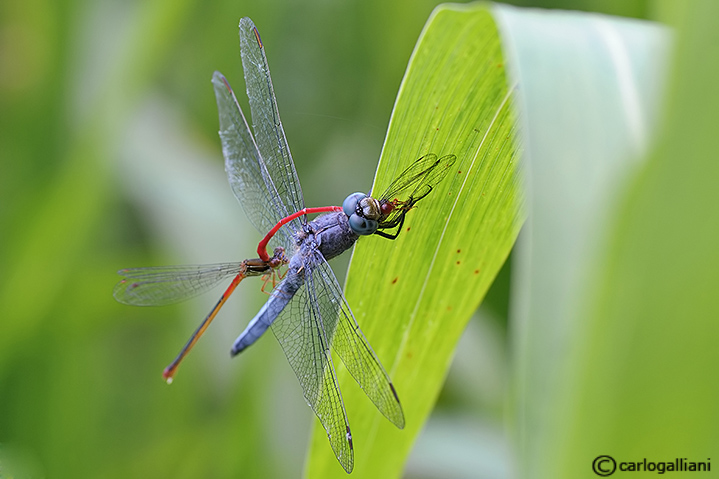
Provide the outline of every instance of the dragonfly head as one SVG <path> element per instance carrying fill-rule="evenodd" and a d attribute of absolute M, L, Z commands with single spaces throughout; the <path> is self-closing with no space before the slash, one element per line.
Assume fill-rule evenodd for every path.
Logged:
<path fill-rule="evenodd" d="M 364 193 L 358 192 L 350 195 L 343 201 L 343 211 L 348 217 L 349 225 L 354 232 L 359 235 L 370 235 L 376 232 L 378 227 L 378 222 L 373 218 L 377 216 L 378 206 L 375 204 L 378 202 Z"/>
<path fill-rule="evenodd" d="M 358 212 L 357 207 L 361 200 L 368 196 L 364 193 L 360 192 L 356 192 L 348 196 L 343 202 L 342 208 L 344 212 L 348 217 Z"/>

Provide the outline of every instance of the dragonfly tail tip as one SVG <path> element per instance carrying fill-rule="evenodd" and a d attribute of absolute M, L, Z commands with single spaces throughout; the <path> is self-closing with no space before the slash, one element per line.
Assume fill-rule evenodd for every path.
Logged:
<path fill-rule="evenodd" d="M 174 370 L 169 367 L 164 370 L 162 375 L 167 384 L 172 384 L 174 377 L 173 379 L 174 374 Z"/>

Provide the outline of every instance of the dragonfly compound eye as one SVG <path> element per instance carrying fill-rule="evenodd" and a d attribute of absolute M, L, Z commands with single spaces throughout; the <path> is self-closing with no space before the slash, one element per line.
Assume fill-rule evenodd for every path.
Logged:
<path fill-rule="evenodd" d="M 374 220 L 367 219 L 359 216 L 357 214 L 353 214 L 349 216 L 349 224 L 351 228 L 356 234 L 361 235 L 370 235 L 376 232 L 378 227 L 378 222 Z"/>
<path fill-rule="evenodd" d="M 359 191 L 348 196 L 344 201 L 342 206 L 345 214 L 349 217 L 357 212 L 357 206 L 360 201 L 368 195 Z"/>

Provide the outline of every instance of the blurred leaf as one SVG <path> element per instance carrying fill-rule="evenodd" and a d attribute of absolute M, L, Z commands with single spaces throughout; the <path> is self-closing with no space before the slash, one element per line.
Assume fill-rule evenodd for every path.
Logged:
<path fill-rule="evenodd" d="M 75 108 L 80 109 L 84 92 L 79 92 L 65 117 L 58 120 L 64 124 L 70 117 L 75 121 L 54 180 L 34 209 L 27 213 L 27 222 L 22 230 L 13 231 L 7 246 L 16 252 L 8 261 L 6 275 L 11 278 L 0 291 L 0 305 L 20 305 L 5 312 L 12 317 L 0 338 L 0 350 L 9 350 L 33 335 L 45 319 L 74 265 L 80 263 L 84 247 L 100 221 L 112 190 L 110 162 L 97 159 L 114 157 L 118 140 L 117 135 L 143 88 L 151 79 L 161 57 L 172 42 L 179 22 L 186 13 L 189 2 L 158 1 L 144 3 L 120 42 L 121 46 L 117 61 L 101 72 L 94 72 L 93 79 L 99 92 L 79 118 L 72 118 Z M 52 238 L 52 246 L 48 246 L 48 238 Z"/>
<path fill-rule="evenodd" d="M 121 417 L 111 399 L 129 391 L 102 387 L 113 372 L 106 370 L 93 374 L 109 348 L 105 320 L 113 315 L 106 282 L 115 266 L 102 255 L 107 251 L 101 241 L 113 196 L 111 160 L 116 156 L 120 133 L 144 89 L 151 80 L 168 48 L 172 45 L 191 2 L 155 1 L 143 3 L 121 20 L 107 11 L 90 18 L 103 9 L 97 4 L 51 2 L 51 7 L 34 2 L 12 6 L 18 17 L 52 18 L 54 29 L 28 29 L 19 22 L 6 29 L 0 25 L 0 42 L 5 42 L 7 30 L 30 44 L 54 48 L 47 57 L 60 58 L 58 69 L 45 72 L 53 95 L 46 96 L 38 71 L 12 68 L 19 84 L 32 86 L 27 90 L 28 102 L 16 105 L 19 115 L 8 114 L 13 120 L 26 121 L 27 126 L 6 139 L 16 150 L 3 164 L 15 177 L 27 180 L 15 189 L 32 192 L 31 200 L 22 197 L 6 202 L 22 213 L 11 216 L 10 228 L 3 224 L 4 279 L 0 285 L 2 312 L 0 343 L 1 442 L 26 450 L 51 477 L 95 477 L 116 452 L 117 435 L 108 434 L 108 410 Z M 96 28 L 104 23 L 116 27 L 120 23 L 127 27 L 119 36 L 83 36 L 83 32 L 71 31 L 75 23 Z M 119 375 L 128 370 L 127 356 L 115 356 L 113 366 Z M 32 162 L 39 172 L 30 175 L 27 164 Z M 41 149 L 46 141 L 53 147 Z M 143 357 L 135 350 L 132 358 Z M 20 50 L 20 59 L 29 53 Z M 89 68 L 80 68 L 86 59 Z"/>
<path fill-rule="evenodd" d="M 601 257 L 595 281 L 587 282 L 593 292 L 580 306 L 577 317 L 586 320 L 587 330 L 577 355 L 577 372 L 568 387 L 575 407 L 568 411 L 561 432 L 565 438 L 577 437 L 583 431 L 593 431 L 582 441 L 560 442 L 557 451 L 561 477 L 576 477 L 576 471 L 589 466 L 580 459 L 611 453 L 618 462 L 645 457 L 651 461 L 672 461 L 679 456 L 689 461 L 706 461 L 717 452 L 719 419 L 716 406 L 719 399 L 719 387 L 715 381 L 719 350 L 716 346 L 719 335 L 719 248 L 719 210 L 716 206 L 716 179 L 719 175 L 716 153 L 719 148 L 716 127 L 719 116 L 719 96 L 714 86 L 719 70 L 719 37 L 716 23 L 719 13 L 717 2 L 705 1 L 683 3 L 671 88 L 668 93 L 667 116 L 646 164 L 628 183 L 609 228 L 606 252 Z"/>
<path fill-rule="evenodd" d="M 379 413 L 343 368 L 338 373 L 355 446 L 355 465 L 353 477 L 398 477 L 414 440 L 430 412 L 442 386 L 457 340 L 509 253 L 523 220 L 517 172 L 517 148 L 511 104 L 513 90 L 507 85 L 499 38 L 488 6 L 476 5 L 466 8 L 458 6 L 440 6 L 429 19 L 413 53 L 395 105 L 373 189 L 381 192 L 408 164 L 426 153 L 455 154 L 458 158 L 452 172 L 409 216 L 397 241 L 365 237 L 356 244 L 348 275 L 346 294 L 356 318 L 392 378 L 402 402 L 407 424 L 405 430 L 398 430 Z M 306 477 L 347 477 L 330 449 L 324 429 L 316 426 Z"/>
<path fill-rule="evenodd" d="M 592 459 L 603 454 L 613 455 L 617 461 L 670 460 L 678 456 L 704 460 L 710 455 L 709 438 L 715 437 L 717 389 L 702 380 L 712 374 L 705 365 L 717 364 L 716 348 L 697 338 L 716 338 L 717 328 L 708 318 L 717 318 L 716 303 L 708 291 L 717 289 L 716 217 L 700 207 L 712 203 L 708 179 L 713 167 L 707 160 L 716 150 L 716 134 L 687 125 L 716 123 L 716 97 L 708 84 L 689 83 L 674 106 L 694 103 L 695 109 L 675 108 L 685 114 L 671 122 L 667 135 L 656 135 L 669 48 L 669 33 L 662 27 L 645 22 L 569 12 L 532 11 L 498 7 L 501 28 L 520 86 L 520 101 L 526 133 L 530 220 L 518 254 L 517 341 L 517 382 L 520 470 L 531 477 L 570 478 L 591 476 Z M 700 61 L 677 70 L 694 76 L 706 59 L 704 50 Z M 650 149 L 660 152 L 645 162 Z M 716 61 L 713 66 L 708 79 L 716 76 Z M 716 13 L 706 12 L 704 18 L 716 18 Z M 713 112 L 700 118 L 699 110 Z"/>

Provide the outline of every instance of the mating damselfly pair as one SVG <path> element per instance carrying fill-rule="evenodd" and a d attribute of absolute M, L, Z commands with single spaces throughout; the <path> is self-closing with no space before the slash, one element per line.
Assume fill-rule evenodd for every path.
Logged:
<path fill-rule="evenodd" d="M 336 457 L 347 472 L 353 469 L 353 441 L 330 351 L 335 351 L 354 378 L 383 415 L 400 429 L 406 424 L 398 395 L 389 377 L 355 320 L 338 282 L 327 261 L 351 248 L 360 236 L 375 235 L 394 240 L 399 234 L 408 212 L 446 176 L 454 164 L 455 156 L 426 154 L 406 168 L 381 195 L 354 193 L 345 199 L 342 206 L 306 208 L 298 178 L 280 119 L 264 48 L 259 34 L 249 17 L 240 21 L 241 56 L 253 124 L 252 132 L 228 82 L 222 74 L 215 72 L 212 79 L 219 111 L 220 131 L 226 170 L 231 188 L 254 226 L 265 236 L 257 247 L 258 257 L 238 262 L 198 266 L 177 266 L 123 269 L 118 272 L 124 277 L 115 287 L 114 297 L 122 303 L 141 306 L 172 304 L 205 292 L 222 281 L 232 278 L 230 285 L 175 359 L 162 373 L 170 383 L 182 361 L 240 282 L 250 276 L 266 277 L 265 288 L 272 277 L 273 286 L 268 300 L 233 344 L 231 354 L 236 355 L 255 342 L 267 329 L 271 328 L 301 384 L 304 396 L 325 429 Z M 307 214 L 324 213 L 310 222 Z"/>

